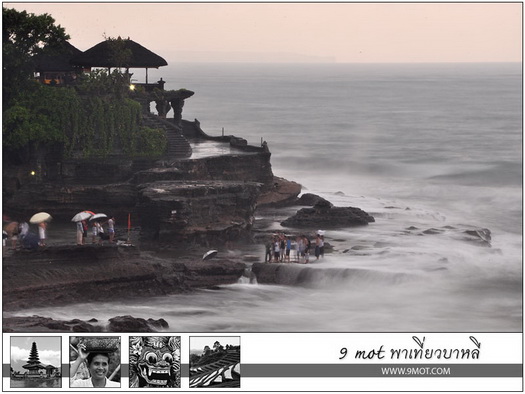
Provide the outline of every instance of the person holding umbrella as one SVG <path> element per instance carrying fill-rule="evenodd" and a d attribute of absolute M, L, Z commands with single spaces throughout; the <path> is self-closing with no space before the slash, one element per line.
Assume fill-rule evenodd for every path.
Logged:
<path fill-rule="evenodd" d="M 76 221 L 76 240 L 77 246 L 85 245 L 84 244 L 84 229 L 82 221 L 78 221 L 77 223 Z"/>
<path fill-rule="evenodd" d="M 87 233 L 88 227 L 86 220 L 95 214 L 90 211 L 83 211 L 76 214 L 71 220 L 71 221 L 76 223 L 76 235 L 77 245 L 84 245 L 84 241 L 87 237 Z"/>
<path fill-rule="evenodd" d="M 38 245 L 44 247 L 42 246 L 46 246 L 45 240 L 46 241 L 47 222 L 51 220 L 53 218 L 48 213 L 44 212 L 40 212 L 32 216 L 30 220 L 30 223 L 38 225 L 39 239 Z"/>
<path fill-rule="evenodd" d="M 43 247 L 47 245 L 45 244 L 46 238 L 46 234 L 47 226 L 47 222 L 44 221 L 38 224 L 39 238 L 39 246 Z"/>
<path fill-rule="evenodd" d="M 16 249 L 19 232 L 19 223 L 15 221 L 11 222 L 5 226 L 4 227 L 4 231 L 6 232 L 7 236 L 11 241 L 11 245 L 12 249 Z"/>

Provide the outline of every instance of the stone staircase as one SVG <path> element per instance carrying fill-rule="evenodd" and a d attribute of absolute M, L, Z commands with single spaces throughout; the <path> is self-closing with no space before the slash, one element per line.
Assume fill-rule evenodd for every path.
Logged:
<path fill-rule="evenodd" d="M 187 140 L 182 134 L 182 129 L 173 123 L 167 120 L 161 118 L 156 115 L 149 113 L 143 113 L 142 118 L 143 125 L 147 127 L 155 128 L 164 130 L 166 133 L 168 144 L 166 155 L 168 159 L 186 158 L 191 156 L 192 152 L 191 146 Z"/>

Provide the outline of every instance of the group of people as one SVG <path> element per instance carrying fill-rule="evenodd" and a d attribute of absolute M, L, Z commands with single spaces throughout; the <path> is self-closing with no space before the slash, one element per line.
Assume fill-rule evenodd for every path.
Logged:
<path fill-rule="evenodd" d="M 24 221 L 22 222 L 12 221 L 4 226 L 3 235 L 3 241 L 9 241 L 12 249 L 17 249 L 19 241 L 24 248 L 31 249 L 35 249 L 39 246 L 45 247 L 46 245 L 47 222 L 42 222 L 37 224 L 38 228 L 38 236 L 30 231 L 30 228 L 28 223 Z"/>
<path fill-rule="evenodd" d="M 30 231 L 30 227 L 28 223 L 24 221 L 19 222 L 15 221 L 9 221 L 3 228 L 3 247 L 9 244 L 12 249 L 17 249 L 19 244 L 26 249 L 35 249 L 46 246 L 47 229 L 48 223 L 45 221 L 37 223 L 38 235 Z M 88 238 L 89 226 L 91 225 L 92 244 L 101 243 L 104 239 L 111 243 L 115 242 L 115 219 L 112 215 L 108 220 L 102 223 L 98 220 L 93 220 L 88 224 L 87 220 L 80 221 L 76 223 L 76 241 L 77 245 L 84 245 Z M 107 233 L 104 228 L 103 225 L 107 225 Z"/>
<path fill-rule="evenodd" d="M 309 237 L 303 234 L 296 237 L 288 236 L 283 233 L 280 233 L 273 236 L 266 245 L 265 262 L 291 262 L 291 255 L 293 250 L 293 254 L 292 258 L 299 263 L 308 263 L 310 258 L 310 252 L 312 248 L 312 243 Z M 324 257 L 324 235 L 319 232 L 316 235 L 314 249 L 314 253 L 317 260 L 321 257 Z"/>
<path fill-rule="evenodd" d="M 115 220 L 112 215 L 108 220 L 102 223 L 98 220 L 91 221 L 92 244 L 99 243 L 107 239 L 110 243 L 116 242 L 114 241 L 115 233 Z M 84 245 L 88 236 L 89 226 L 87 220 L 83 220 L 76 223 L 76 239 L 77 245 Z M 105 231 L 103 225 L 107 224 L 107 234 Z"/>

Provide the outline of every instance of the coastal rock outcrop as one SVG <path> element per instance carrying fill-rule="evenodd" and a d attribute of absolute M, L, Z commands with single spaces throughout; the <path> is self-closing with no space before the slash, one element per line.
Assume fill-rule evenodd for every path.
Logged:
<path fill-rule="evenodd" d="M 230 241 L 248 239 L 253 219 L 257 199 L 262 185 L 258 183 L 226 181 L 159 181 L 139 186 L 139 202 L 137 206 L 137 212 L 141 219 L 142 235 L 143 240 L 153 240 L 161 243 L 197 243 L 209 245 L 223 245 Z"/>
<path fill-rule="evenodd" d="M 320 201 L 312 208 L 305 208 L 301 209 L 293 216 L 282 222 L 281 225 L 285 227 L 298 227 L 315 228 L 319 227 L 330 228 L 344 227 L 365 225 L 376 220 L 373 217 L 359 208 L 353 207 L 333 207 L 331 203 L 326 201 Z"/>
<path fill-rule="evenodd" d="M 281 207 L 295 204 L 297 200 L 297 196 L 301 193 L 301 184 L 278 177 L 274 177 L 271 186 L 266 188 L 259 198 L 257 204 L 260 207 Z"/>
<path fill-rule="evenodd" d="M 310 193 L 303 193 L 296 203 L 297 205 L 308 206 L 314 206 L 318 204 L 333 207 L 333 204 L 327 200 L 317 195 Z"/>
<path fill-rule="evenodd" d="M 22 316 L 4 317 L 3 322 L 3 332 L 74 332 L 78 333 L 87 332 L 159 332 L 164 331 L 170 327 L 164 319 L 138 318 L 129 315 L 110 318 L 107 325 L 95 319 L 85 321 L 78 319 L 66 320 L 56 320 L 51 318 L 34 315 L 35 316 Z"/>
<path fill-rule="evenodd" d="M 149 318 L 148 320 L 141 318 L 136 318 L 129 315 L 121 316 L 114 317 L 109 319 L 109 323 L 106 331 L 113 332 L 153 332 L 169 328 L 168 323 L 163 319 L 159 319 L 157 320 Z"/>
<path fill-rule="evenodd" d="M 142 297 L 155 296 L 187 291 L 197 287 L 210 287 L 234 283 L 244 274 L 245 264 L 238 261 L 223 259 L 215 259 L 203 262 L 201 257 L 179 257 L 176 262 L 163 259 L 153 259 L 142 255 L 136 247 L 123 247 L 115 245 L 85 245 L 83 246 L 62 246 L 50 247 L 30 252 L 21 250 L 3 258 L 3 276 L 2 301 L 4 311 L 55 305 L 64 305 L 77 302 L 114 300 L 119 298 L 130 300 L 134 297 Z"/>

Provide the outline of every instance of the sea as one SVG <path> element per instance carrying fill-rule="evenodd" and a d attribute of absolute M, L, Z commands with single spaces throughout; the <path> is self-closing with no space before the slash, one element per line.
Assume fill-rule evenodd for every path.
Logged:
<path fill-rule="evenodd" d="M 340 207 L 360 207 L 376 219 L 367 226 L 323 230 L 331 251 L 320 260 L 310 259 L 308 280 L 300 285 L 268 285 L 242 278 L 238 283 L 211 290 L 151 298 L 91 303 L 30 311 L 35 314 L 62 319 L 107 319 L 121 314 L 167 320 L 171 331 L 190 332 L 521 332 L 522 328 L 523 256 L 522 89 L 522 65 L 517 63 L 451 64 L 340 64 L 174 63 L 149 73 L 149 82 L 163 78 L 167 89 L 189 89 L 196 93 L 184 103 L 183 119 L 198 119 L 208 135 L 236 135 L 255 145 L 268 142 L 274 175 L 302 184 L 304 193 L 318 194 Z M 253 245 L 253 252 L 264 258 L 263 245 Z M 271 228 L 276 231 L 294 232 L 275 222 Z M 289 211 L 276 212 L 285 218 Z M 220 250 L 225 255 L 237 251 Z"/>

